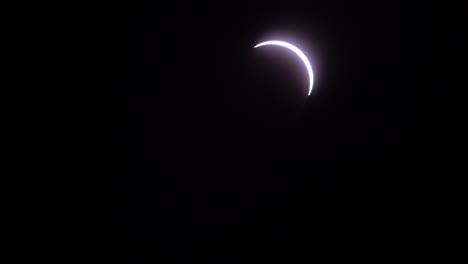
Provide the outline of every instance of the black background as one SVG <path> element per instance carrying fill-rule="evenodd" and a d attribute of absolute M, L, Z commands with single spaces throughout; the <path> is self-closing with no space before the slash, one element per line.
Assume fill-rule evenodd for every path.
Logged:
<path fill-rule="evenodd" d="M 18 259 L 25 258 L 40 263 L 120 262 L 125 263 L 335 263 L 339 261 L 371 263 L 450 263 L 465 246 L 460 240 L 466 235 L 462 216 L 465 206 L 462 201 L 465 154 L 462 139 L 462 78 L 463 17 L 458 6 L 445 3 L 398 4 L 393 2 L 315 1 L 300 3 L 285 1 L 276 3 L 159 4 L 137 3 L 118 9 L 80 9 L 74 8 L 22 10 L 8 21 L 18 59 L 10 66 L 18 75 L 18 87 L 27 88 L 21 110 L 26 115 L 26 149 L 25 181 L 47 183 L 38 190 L 47 202 L 22 197 L 25 203 L 40 206 L 19 221 L 21 226 L 15 239 Z M 314 88 L 310 97 L 306 97 L 308 81 L 304 67 L 297 57 L 280 48 L 268 47 L 253 49 L 254 44 L 273 38 L 287 40 L 301 48 L 311 61 L 315 76 Z M 109 3 L 95 3 L 96 6 L 113 6 Z"/>

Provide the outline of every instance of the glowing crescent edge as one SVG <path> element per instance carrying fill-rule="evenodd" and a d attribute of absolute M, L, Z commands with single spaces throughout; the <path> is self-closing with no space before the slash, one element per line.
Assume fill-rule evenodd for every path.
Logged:
<path fill-rule="evenodd" d="M 299 56 L 305 65 L 307 69 L 309 76 L 310 82 L 309 87 L 309 91 L 308 95 L 310 96 L 312 90 L 313 82 L 313 74 L 311 65 L 309 61 L 302 51 L 301 51 L 296 47 L 286 42 L 274 40 L 270 40 L 272 41 L 266 41 L 258 44 L 253 48 L 255 48 L 267 45 L 278 45 L 287 48 L 291 50 Z"/>

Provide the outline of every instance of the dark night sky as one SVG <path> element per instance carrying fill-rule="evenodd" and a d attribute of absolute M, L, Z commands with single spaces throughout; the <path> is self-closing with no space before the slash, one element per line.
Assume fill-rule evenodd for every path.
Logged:
<path fill-rule="evenodd" d="M 47 200 L 39 211 L 42 220 L 31 223 L 32 213 L 20 221 L 25 226 L 17 243 L 19 258 L 32 258 L 44 263 L 82 263 L 91 259 L 101 262 L 142 263 L 271 263 L 335 263 L 339 261 L 370 263 L 401 263 L 418 262 L 447 263 L 463 246 L 455 241 L 464 234 L 461 215 L 462 203 L 456 196 L 464 190 L 460 181 L 465 160 L 461 141 L 463 124 L 461 83 L 462 17 L 457 7 L 435 3 L 413 4 L 317 1 L 300 4 L 284 1 L 280 3 L 210 4 L 136 5 L 119 11 L 102 9 L 54 9 L 24 12 L 23 17 L 11 18 L 19 59 L 11 67 L 32 77 L 20 79 L 17 87 L 31 87 L 25 95 L 23 111 L 28 119 L 26 133 L 31 149 L 26 156 L 32 156 L 31 174 L 46 178 Z M 302 63 L 290 52 L 276 48 L 253 49 L 254 45 L 271 37 L 288 40 L 302 48 L 311 61 L 316 78 L 312 95 L 307 99 L 307 77 Z"/>

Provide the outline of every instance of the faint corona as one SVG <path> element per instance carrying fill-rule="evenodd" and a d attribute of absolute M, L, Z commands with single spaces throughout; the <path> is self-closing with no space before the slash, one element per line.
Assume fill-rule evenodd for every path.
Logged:
<path fill-rule="evenodd" d="M 308 95 L 310 96 L 312 90 L 313 84 L 313 73 L 311 65 L 309 61 L 302 51 L 300 50 L 296 47 L 286 42 L 282 41 L 274 40 L 270 40 L 272 41 L 266 41 L 258 44 L 253 48 L 257 48 L 259 47 L 269 45 L 275 45 L 284 47 L 289 49 L 299 56 L 305 65 L 306 66 L 309 77 L 310 82 L 309 83 L 309 90 Z"/>

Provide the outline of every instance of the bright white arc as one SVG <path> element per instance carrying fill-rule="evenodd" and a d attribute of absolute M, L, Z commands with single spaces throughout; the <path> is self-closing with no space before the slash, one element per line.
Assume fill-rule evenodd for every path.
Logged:
<path fill-rule="evenodd" d="M 276 45 L 284 47 L 289 49 L 298 55 L 301 59 L 305 65 L 307 69 L 310 81 L 309 86 L 309 91 L 308 95 L 310 95 L 312 90 L 313 82 L 313 73 L 311 65 L 309 61 L 302 51 L 301 51 L 296 47 L 286 42 L 274 40 L 270 40 L 272 41 L 268 41 L 257 44 L 254 48 L 257 48 L 262 46 L 271 45 Z"/>

